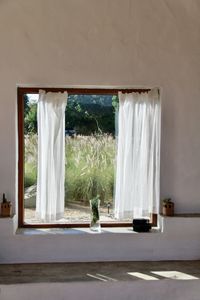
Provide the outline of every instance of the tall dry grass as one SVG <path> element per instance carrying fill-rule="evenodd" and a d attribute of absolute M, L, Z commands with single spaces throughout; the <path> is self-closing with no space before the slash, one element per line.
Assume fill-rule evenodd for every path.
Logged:
<path fill-rule="evenodd" d="M 25 188 L 31 186 L 35 184 L 37 180 L 37 135 L 35 134 L 29 134 L 31 135 L 26 135 L 24 141 L 24 184 Z"/>
<path fill-rule="evenodd" d="M 114 177 L 115 144 L 115 140 L 111 135 L 101 134 L 102 135 L 82 136 L 78 136 L 74 138 L 66 137 L 66 148 L 65 152 L 66 160 L 66 164 L 65 169 L 66 173 L 65 178 L 65 185 L 66 201 L 75 201 L 87 204 L 89 203 L 89 199 L 94 198 L 98 193 L 103 204 L 112 200 L 113 193 Z M 37 135 L 33 134 L 25 136 L 25 187 L 35 184 L 37 179 Z"/>
<path fill-rule="evenodd" d="M 78 136 L 73 139 L 69 137 L 66 138 L 66 189 L 67 199 L 88 203 L 88 200 L 99 194 L 101 199 L 102 203 L 111 201 L 113 195 L 114 173 L 115 147 L 115 141 L 111 135 L 101 134 L 102 135 L 82 136 Z"/>

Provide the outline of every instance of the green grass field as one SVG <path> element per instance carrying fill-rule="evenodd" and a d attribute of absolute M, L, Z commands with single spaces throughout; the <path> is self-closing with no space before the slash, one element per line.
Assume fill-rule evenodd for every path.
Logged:
<path fill-rule="evenodd" d="M 116 151 L 115 146 L 115 140 L 111 135 L 101 134 L 102 135 L 78 136 L 74 138 L 66 137 L 66 149 L 65 153 L 66 159 L 66 165 L 65 170 L 66 172 L 65 179 L 66 201 L 75 201 L 87 205 L 89 204 L 89 200 L 99 194 L 101 199 L 102 204 L 112 201 L 113 195 L 114 176 L 115 154 Z M 25 179 L 24 184 L 26 188 L 36 183 L 37 177 L 37 135 L 32 134 L 25 137 Z"/>

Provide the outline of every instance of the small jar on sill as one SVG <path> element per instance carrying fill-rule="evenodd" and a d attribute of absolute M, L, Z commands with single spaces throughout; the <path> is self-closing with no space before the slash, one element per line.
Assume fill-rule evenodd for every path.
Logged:
<path fill-rule="evenodd" d="M 12 213 L 12 205 L 10 201 L 7 201 L 6 196 L 5 198 L 5 194 L 3 194 L 3 200 L 1 204 L 1 217 L 11 217 Z"/>
<path fill-rule="evenodd" d="M 171 200 L 170 198 L 166 199 L 163 200 L 162 209 L 163 216 L 174 216 L 174 204 Z"/>

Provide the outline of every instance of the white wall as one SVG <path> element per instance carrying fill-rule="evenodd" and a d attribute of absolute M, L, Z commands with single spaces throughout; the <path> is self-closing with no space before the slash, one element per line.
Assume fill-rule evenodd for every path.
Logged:
<path fill-rule="evenodd" d="M 199 97 L 200 87 L 200 4 L 199 0 L 100 0 L 0 0 L 0 159 L 0 193 L 5 192 L 14 205 L 17 203 L 17 175 L 16 100 L 16 85 L 51 86 L 85 85 L 106 86 L 157 86 L 162 87 L 162 143 L 161 166 L 161 196 L 171 196 L 175 203 L 175 212 L 200 212 L 200 161 L 199 157 L 200 149 L 200 101 Z"/>
<path fill-rule="evenodd" d="M 0 219 L 0 235 L 1 239 L 0 248 L 0 264 L 11 263 L 58 262 L 74 262 L 103 261 L 148 261 L 171 260 L 200 260 L 200 218 L 196 217 L 192 218 L 178 217 L 161 217 L 161 231 L 153 231 L 149 233 L 135 233 L 129 228 L 103 229 L 103 233 L 91 233 L 89 229 L 75 229 L 59 230 L 46 232 L 42 230 L 30 230 L 17 234 L 13 234 L 12 219 Z"/>

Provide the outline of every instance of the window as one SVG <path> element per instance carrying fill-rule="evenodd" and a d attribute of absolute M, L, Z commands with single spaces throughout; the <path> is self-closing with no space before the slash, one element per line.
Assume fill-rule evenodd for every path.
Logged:
<path fill-rule="evenodd" d="M 121 222 L 116 221 L 113 216 L 113 193 L 115 161 L 116 145 L 115 141 L 116 113 L 116 107 L 118 90 L 110 89 L 69 89 L 43 88 L 43 90 L 53 92 L 68 92 L 68 102 L 65 114 L 65 131 L 66 151 L 65 180 L 65 216 L 58 222 L 42 223 L 35 216 L 36 187 L 37 173 L 37 103 L 39 88 L 18 88 L 19 153 L 19 226 L 30 227 L 63 227 L 88 226 L 90 217 L 89 206 L 89 199 L 100 193 L 101 203 L 101 222 L 102 226 L 130 226 L 130 219 L 126 219 Z M 144 90 L 123 90 L 129 92 L 135 91 L 140 92 L 144 92 Z"/>

